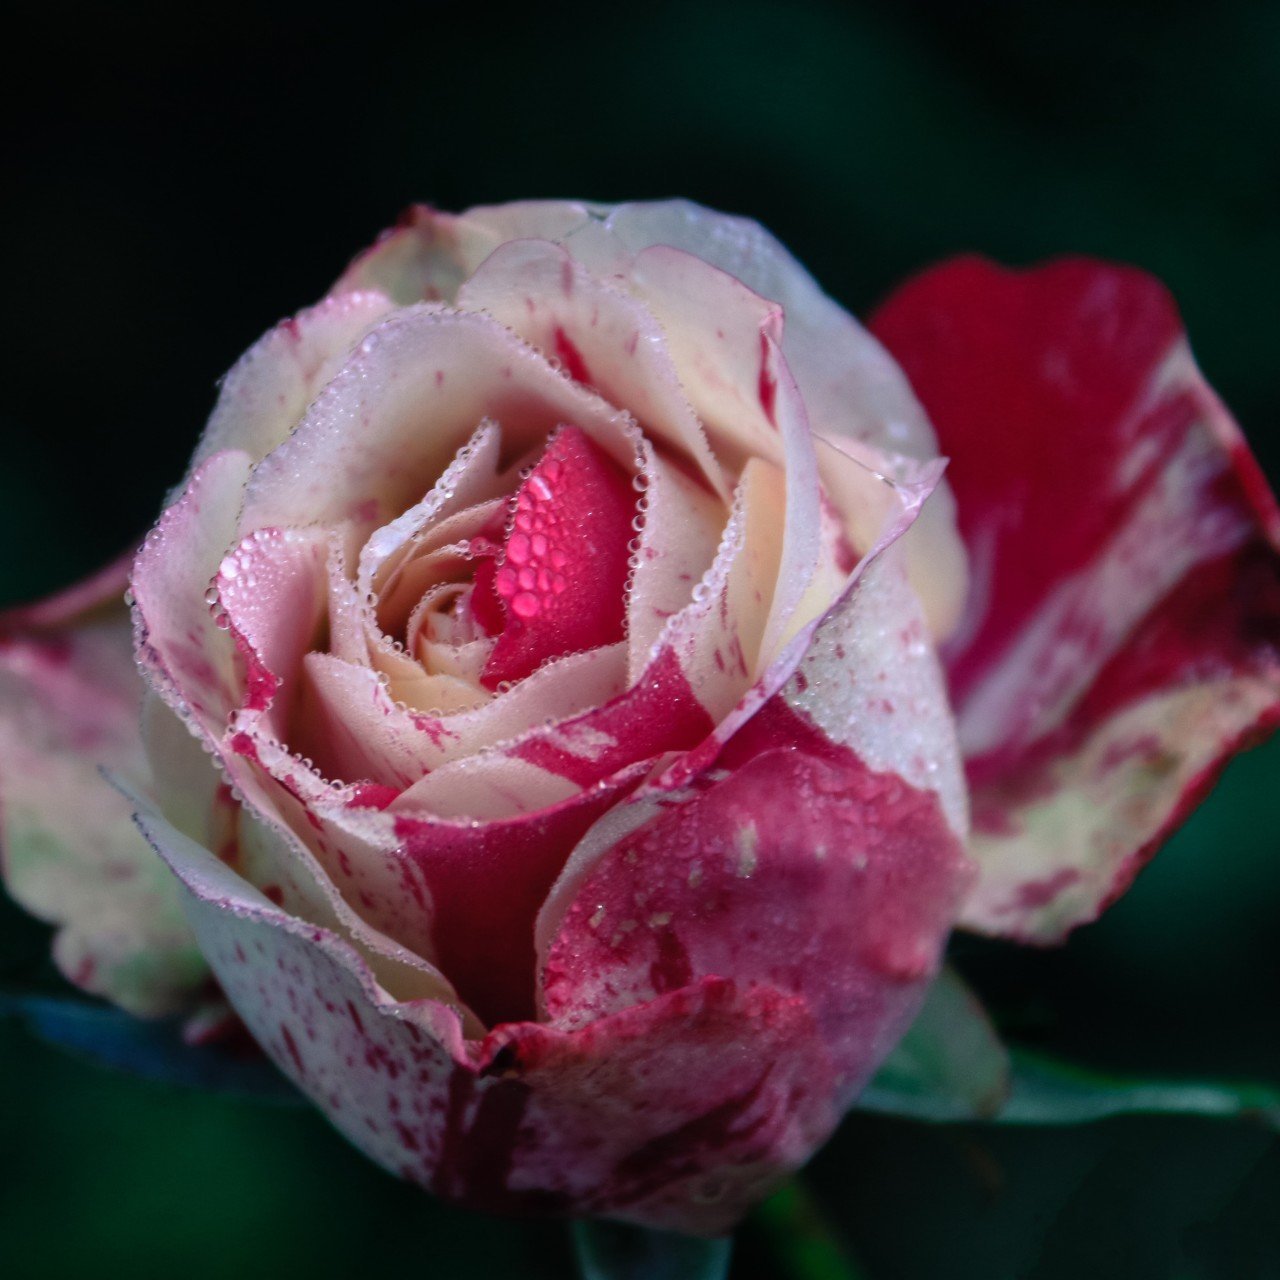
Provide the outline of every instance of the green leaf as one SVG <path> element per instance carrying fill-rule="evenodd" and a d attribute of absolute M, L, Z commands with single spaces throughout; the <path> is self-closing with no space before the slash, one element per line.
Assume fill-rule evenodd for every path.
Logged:
<path fill-rule="evenodd" d="M 1280 1129 L 1280 1087 L 1219 1081 L 1132 1079 L 1089 1070 L 1023 1049 L 1003 1046 L 976 998 L 953 972 L 946 969 L 935 983 L 915 1023 L 860 1098 L 859 1109 L 936 1122 L 986 1120 L 1007 1124 L 1063 1125 L 1088 1122 L 1124 1114 L 1179 1114 L 1232 1117 L 1251 1116 Z"/>
<path fill-rule="evenodd" d="M 705 1239 L 652 1230 L 627 1224 L 597 1220 L 579 1220 L 573 1224 L 575 1249 L 582 1280 L 723 1280 L 727 1276 L 732 1242 L 730 1238 Z"/>
<path fill-rule="evenodd" d="M 98 1063 L 149 1079 L 273 1102 L 302 1102 L 302 1097 L 261 1054 L 238 1054 L 213 1045 L 195 1046 L 183 1043 L 180 1019 L 143 1020 L 110 1006 L 70 996 L 0 992 L 0 1016 L 15 1017 L 39 1038 Z"/>
<path fill-rule="evenodd" d="M 1254 1118 L 1280 1129 L 1280 1088 L 1265 1085 L 1197 1080 L 1136 1080 L 1090 1071 L 1024 1050 L 1013 1049 L 1012 1089 L 996 1120 L 1012 1124 L 1064 1124 L 1083 1123 L 1121 1114 L 1176 1114 Z"/>
<path fill-rule="evenodd" d="M 923 1120 L 940 1121 L 993 1117 L 999 1114 L 1010 1092 L 1010 1058 L 976 997 L 953 971 L 945 969 L 934 983 L 915 1022 L 862 1095 L 858 1105 L 861 1109 L 901 1115 Z"/>

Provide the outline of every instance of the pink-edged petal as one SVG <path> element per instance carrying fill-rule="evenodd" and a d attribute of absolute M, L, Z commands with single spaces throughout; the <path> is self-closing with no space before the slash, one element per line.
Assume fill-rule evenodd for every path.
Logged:
<path fill-rule="evenodd" d="M 197 447 L 192 464 L 193 469 L 215 453 L 230 449 L 246 452 L 256 463 L 287 436 L 318 392 L 337 371 L 350 350 L 374 324 L 392 309 L 392 302 L 383 292 L 365 291 L 332 296 L 278 325 L 255 344 L 224 377 L 217 403 Z"/>
<path fill-rule="evenodd" d="M 488 1025 L 533 1017 L 535 1002 L 534 925 L 538 912 L 574 846 L 595 821 L 639 782 L 644 770 L 643 762 L 586 791 L 561 792 L 539 809 L 492 821 L 446 821 L 430 814 L 399 809 L 393 816 L 394 833 L 404 858 L 415 866 L 429 888 L 436 910 L 433 937 L 438 961 L 466 1001 Z M 524 771 L 519 792 L 522 802 L 532 789 L 528 776 L 543 772 L 520 761 L 508 761 L 508 769 Z"/>
<path fill-rule="evenodd" d="M 357 257 L 334 287 L 334 293 L 374 289 L 385 293 L 401 306 L 423 301 L 453 301 L 460 286 L 496 248 L 508 241 L 530 237 L 555 240 L 591 220 L 588 206 L 573 201 L 524 201 L 495 206 L 479 206 L 459 215 L 439 211 L 423 204 L 409 207 L 396 227 L 384 233 L 373 246 Z"/>
<path fill-rule="evenodd" d="M 866 556 L 853 568 L 833 606 L 799 633 L 724 716 L 707 720 L 704 734 L 691 719 L 683 726 L 689 737 L 668 747 L 680 752 L 655 779 L 599 822 L 576 848 L 540 911 L 536 932 L 539 955 L 545 957 L 564 916 L 598 861 L 634 832 L 659 816 L 676 790 L 708 776 L 721 752 L 762 713 L 806 724 L 837 747 L 846 748 L 874 772 L 896 774 L 913 788 L 934 793 L 952 832 L 962 840 L 968 831 L 963 777 L 941 670 L 923 624 L 920 603 L 902 574 L 900 545 L 936 484 L 941 463 L 933 463 L 894 484 L 871 472 L 861 472 L 865 498 L 882 512 L 881 525 Z M 690 690 L 670 650 L 664 676 L 673 691 Z M 559 766 L 586 784 L 589 757 L 583 752 Z M 681 724 L 676 715 L 662 714 L 637 721 Z M 550 755 L 542 754 L 543 768 L 556 767 Z M 671 705 L 683 708 L 687 703 L 678 697 Z M 852 494 L 856 475 L 846 477 Z"/>
<path fill-rule="evenodd" d="M 568 422 L 583 431 L 622 468 L 634 467 L 636 430 L 616 409 L 555 371 L 542 355 L 489 317 L 423 305 L 403 309 L 371 331 L 313 404 L 293 434 L 258 465 L 247 491 L 239 528 L 245 533 L 264 526 L 298 527 L 313 523 L 334 525 L 349 521 L 372 527 L 407 510 L 433 486 L 460 449 L 486 419 L 500 426 L 505 457 L 515 459 L 542 445 L 557 427 Z"/>
<path fill-rule="evenodd" d="M 719 974 L 802 999 L 835 1068 L 837 1106 L 848 1103 L 909 1023 L 935 970 L 968 874 L 963 848 L 934 797 L 890 773 L 879 773 L 777 701 L 753 718 L 721 755 L 714 770 L 660 798 L 657 815 L 608 849 L 581 884 L 548 950 L 543 975 L 543 999 L 551 1025 L 575 1027 Z"/>
<path fill-rule="evenodd" d="M 802 658 L 775 697 L 800 714 L 833 742 L 849 748 L 873 771 L 897 775 L 918 790 L 935 793 L 951 829 L 963 839 L 969 830 L 965 781 L 943 673 L 929 636 L 922 605 L 910 584 L 904 566 L 905 538 L 867 563 L 843 596 L 806 639 Z"/>
<path fill-rule="evenodd" d="M 672 753 L 690 753 L 671 769 L 693 772 L 776 694 L 830 698 L 833 713 L 823 724 L 836 740 L 853 746 L 877 767 L 898 770 L 914 784 L 939 792 L 955 831 L 966 830 L 964 796 L 953 732 L 936 658 L 921 619 L 919 602 L 895 566 L 876 569 L 876 583 L 885 587 L 883 606 L 872 610 L 858 580 L 909 530 L 936 483 L 939 463 L 895 484 L 849 462 L 845 496 L 879 512 L 879 528 L 867 530 L 871 546 L 863 561 L 830 576 L 824 604 L 771 662 L 758 649 L 777 576 L 781 539 L 775 518 L 784 480 L 771 465 L 757 460 L 747 465 L 717 559 L 696 589 L 692 606 L 670 620 L 642 677 L 620 697 L 498 748 L 494 753 L 515 756 L 586 788 L 632 760 Z M 847 659 L 853 651 L 865 660 L 865 678 L 859 682 Z M 560 908 L 549 905 L 542 915 L 549 920 Z M 554 895 L 561 904 L 566 889 L 561 884 Z"/>
<path fill-rule="evenodd" d="M 716 455 L 736 472 L 747 458 L 755 456 L 778 462 L 781 455 L 775 418 L 776 382 L 773 367 L 776 357 L 766 352 L 766 343 L 783 335 L 783 313 L 776 303 L 755 293 L 738 279 L 689 253 L 659 245 L 640 252 L 627 270 L 627 282 L 661 323 L 670 355 L 684 391 L 705 427 Z"/>
<path fill-rule="evenodd" d="M 369 929 L 440 965 L 467 1004 L 487 1023 L 526 1015 L 532 1010 L 534 991 L 533 920 L 573 846 L 602 811 L 637 784 L 646 766 L 642 763 L 585 792 L 516 758 L 476 758 L 441 767 L 397 798 L 393 790 L 359 784 L 332 789 L 306 761 L 272 738 L 255 718 L 243 715 L 227 734 L 227 764 L 249 808 L 291 838 L 281 872 L 270 880 L 281 902 L 311 919 L 315 914 L 289 880 L 288 867 L 300 868 Z M 445 796 L 431 811 L 417 800 L 437 777 L 446 780 Z"/>
<path fill-rule="evenodd" d="M 153 690 L 146 688 L 141 701 L 141 747 L 144 752 L 149 780 L 143 791 L 148 804 L 153 804 L 177 829 L 223 858 L 234 859 L 239 845 L 240 807 L 224 774 L 211 757 L 208 748 Z M 113 784 L 128 791 L 133 783 L 132 774 L 112 771 Z"/>
<path fill-rule="evenodd" d="M 640 502 L 644 517 L 633 562 L 627 604 L 628 671 L 632 683 L 639 679 L 669 619 L 688 605 L 693 589 L 713 562 L 729 511 L 725 506 L 658 453 L 646 439 L 643 464 L 637 478 L 645 486 Z"/>
<path fill-rule="evenodd" d="M 786 479 L 783 548 L 763 643 L 765 654 L 774 656 L 784 640 L 811 619 L 797 617 L 797 608 L 813 580 L 820 554 L 820 491 L 814 445 L 804 402 L 780 346 L 783 330 L 779 308 L 721 270 L 683 251 L 659 245 L 640 252 L 629 269 L 628 281 L 660 319 L 683 386 L 705 427 L 718 456 L 740 471 L 748 459 L 761 459 L 779 467 Z M 818 612 L 831 601 L 817 602 Z"/>
<path fill-rule="evenodd" d="M 602 240 L 614 247 L 614 271 L 628 271 L 628 257 L 636 257 L 636 270 L 655 273 L 643 286 L 656 300 L 669 285 L 655 275 L 659 265 L 665 274 L 677 265 L 672 248 L 721 270 L 760 297 L 778 305 L 785 316 L 781 345 L 816 434 L 859 441 L 883 452 L 926 462 L 939 454 L 936 435 L 904 375 L 879 341 L 819 288 L 811 276 L 773 236 L 754 221 L 717 212 L 683 200 L 617 205 L 599 226 L 587 226 L 568 237 L 567 248 L 602 267 L 611 260 Z M 957 533 L 955 502 L 947 484 L 940 484 L 906 539 L 912 583 L 923 598 L 934 636 L 946 636 L 956 624 L 967 591 L 964 547 Z M 712 332 L 723 325 L 691 326 L 691 332 Z M 749 378 L 739 385 L 749 389 L 755 385 Z"/>
<path fill-rule="evenodd" d="M 436 532 L 466 511 L 510 493 L 514 487 L 500 471 L 501 431 L 496 423 L 484 421 L 458 451 L 440 477 L 432 483 L 426 495 L 400 515 L 372 533 L 360 553 L 356 576 L 356 589 L 361 599 L 388 590 L 388 581 L 421 541 L 429 538 L 433 546 L 443 545 Z"/>
<path fill-rule="evenodd" d="M 715 724 L 670 648 L 663 648 L 649 664 L 640 680 L 618 696 L 579 715 L 548 725 L 498 749 L 499 754 L 525 762 L 579 789 L 600 785 L 633 762 L 645 762 L 670 752 L 685 750 L 704 740 Z"/>
<path fill-rule="evenodd" d="M 659 636 L 656 647 L 657 655 L 670 654 L 714 723 L 737 702 L 746 686 L 758 675 L 764 656 L 763 647 L 776 599 L 782 587 L 780 573 L 786 533 L 785 511 L 787 484 L 783 471 L 764 460 L 751 459 L 743 470 L 716 558 L 696 586 L 693 604 L 677 614 Z"/>
<path fill-rule="evenodd" d="M 459 759 L 440 766 L 392 801 L 397 812 L 424 813 L 445 818 L 489 821 L 522 816 L 569 799 L 579 790 L 572 782 L 554 772 L 522 759 L 512 751 L 501 749 L 470 758 Z"/>
<path fill-rule="evenodd" d="M 650 311 L 619 287 L 619 281 L 600 278 L 583 268 L 565 249 L 541 240 L 518 240 L 496 249 L 458 293 L 459 306 L 491 314 L 559 364 L 571 378 L 595 388 L 606 400 L 634 414 L 650 438 L 687 459 L 708 488 L 726 500 L 729 492 L 724 475 L 684 394 L 662 330 Z"/>
<path fill-rule="evenodd" d="M 104 768 L 143 786 L 149 778 L 138 723 L 144 688 L 133 661 L 131 629 L 123 598 L 127 565 L 123 562 L 100 576 L 40 604 L 0 615 L 0 862 L 7 890 L 25 909 L 57 926 L 53 957 L 70 981 L 141 1016 L 171 1012 L 192 1002 L 208 976 L 180 910 L 172 886 L 133 824 L 130 804 L 103 775 Z"/>
<path fill-rule="evenodd" d="M 294 709 L 304 688 L 305 659 L 322 622 L 327 595 L 329 536 L 322 528 L 298 530 L 260 529 L 221 560 L 212 596 L 223 625 L 210 624 L 215 637 L 233 642 L 238 655 L 224 703 L 232 708 L 219 723 L 206 709 L 190 722 L 216 753 L 248 811 L 285 841 L 281 872 L 270 881 L 289 900 L 299 892 L 291 866 L 307 885 L 318 884 L 331 901 L 365 926 L 422 956 L 430 956 L 430 898 L 414 868 L 397 857 L 394 845 L 369 845 L 355 832 L 326 825 L 318 815 L 319 807 L 360 803 L 362 777 L 341 780 L 348 784 L 336 792 L 290 741 Z M 145 627 L 150 620 L 148 596 L 139 587 L 152 578 L 135 569 L 134 590 Z M 183 502 L 166 514 L 182 513 Z"/>
<path fill-rule="evenodd" d="M 430 768 L 430 741 L 416 716 L 396 703 L 374 669 L 355 665 L 326 653 L 310 653 L 304 658 L 301 691 L 290 734 L 291 746 L 313 761 L 320 772 L 329 779 L 370 780 L 400 791 L 416 782 Z"/>
<path fill-rule="evenodd" d="M 152 685 L 179 714 L 197 724 L 213 740 L 225 727 L 227 716 L 240 705 L 241 689 L 234 665 L 235 647 L 229 635 L 218 627 L 206 597 L 223 557 L 235 538 L 236 517 L 251 468 L 249 456 L 236 450 L 213 455 L 194 471 L 180 497 L 165 512 L 140 549 L 132 573 L 137 656 Z"/>
<path fill-rule="evenodd" d="M 633 256 L 654 245 L 679 249 L 736 278 L 754 293 L 781 306 L 785 314 L 784 354 L 800 387 L 816 431 L 863 439 L 879 448 L 925 461 L 938 456 L 935 436 L 906 379 L 880 342 L 826 294 L 784 246 L 755 221 L 722 213 L 682 200 L 616 205 L 603 224 Z"/>
<path fill-rule="evenodd" d="M 762 339 L 761 376 L 772 384 L 772 412 L 782 444 L 785 482 L 785 520 L 778 579 L 761 645 L 761 662 L 768 662 L 779 653 L 786 642 L 831 605 L 835 594 L 812 593 L 822 556 L 822 495 L 815 449 L 804 404 L 775 339 L 766 333 Z"/>
<path fill-rule="evenodd" d="M 889 300 L 873 325 L 902 364 L 941 433 L 973 569 L 971 604 L 945 656 L 974 798 L 974 852 L 983 872 L 964 919 L 973 928 L 1047 942 L 1095 916 L 1117 894 L 1203 793 L 1231 753 L 1280 718 L 1280 583 L 1274 546 L 1280 527 L 1273 502 L 1234 423 L 1204 382 L 1188 350 L 1175 307 L 1162 286 L 1139 271 L 1089 260 L 1065 260 L 1025 272 L 1008 271 L 978 259 L 962 259 L 922 275 Z"/>
<path fill-rule="evenodd" d="M 246 809 L 241 811 L 238 855 L 229 865 L 246 881 L 245 892 L 258 894 L 286 913 L 336 934 L 357 950 L 381 986 L 400 999 L 439 998 L 458 1010 L 469 1033 L 474 1034 L 481 1026 L 432 961 L 429 942 L 413 948 L 372 925 L 351 907 L 315 859 L 292 833 L 262 821 Z M 159 827 L 156 817 L 143 815 L 142 825 L 149 837 L 173 861 L 174 832 Z"/>
<path fill-rule="evenodd" d="M 264 728 L 284 740 L 299 691 L 302 659 L 314 647 L 325 618 L 328 595 L 328 560 L 330 540 L 328 531 L 316 528 L 300 529 L 260 528 L 233 548 L 223 559 L 214 580 L 218 608 L 223 611 L 226 627 L 238 649 L 243 671 L 243 712 L 262 717 Z"/>
<path fill-rule="evenodd" d="M 367 778 L 403 790 L 448 762 L 464 759 L 499 743 L 514 740 L 550 720 L 570 718 L 621 693 L 625 686 L 625 650 L 620 645 L 567 658 L 541 669 L 502 696 L 473 711 L 450 715 L 430 714 L 398 704 L 373 670 L 326 655 L 310 654 L 305 662 L 308 683 L 304 691 L 305 709 L 292 743 L 305 755 L 313 757 L 323 773 L 331 778 Z"/>
<path fill-rule="evenodd" d="M 385 805 L 395 791 L 362 780 L 332 786 L 316 771 L 313 762 L 300 756 L 266 732 L 257 717 L 243 716 L 229 728 L 218 750 L 247 810 L 285 841 L 277 858 L 282 870 L 272 880 L 290 902 L 294 892 L 309 894 L 306 885 L 315 884 L 335 903 L 343 901 L 366 928 L 429 960 L 433 954 L 431 933 L 434 911 L 429 892 L 414 866 L 400 855 L 398 844 L 385 829 L 371 829 L 359 820 L 368 805 Z M 305 877 L 290 889 L 294 874 Z"/>
<path fill-rule="evenodd" d="M 411 789 L 399 804 L 453 804 L 465 788 L 469 804 L 485 803 L 485 816 L 497 816 L 503 803 L 514 813 L 527 808 L 517 776 L 545 803 L 559 793 L 553 787 L 585 788 L 601 784 L 629 764 L 697 747 L 739 701 L 754 678 L 774 590 L 782 540 L 776 517 L 785 481 L 769 463 L 753 461 L 744 474 L 716 559 L 693 590 L 691 603 L 667 621 L 639 678 L 622 692 L 577 715 L 559 718 L 454 766 L 457 778 L 439 770 Z M 513 761 L 537 768 L 537 775 L 520 774 L 511 768 Z"/>
<path fill-rule="evenodd" d="M 527 1023 L 500 1027 L 482 1040 L 466 1041 L 447 989 L 396 998 L 347 940 L 282 912 L 202 850 L 170 832 L 156 831 L 157 844 L 187 888 L 191 921 L 223 989 L 251 1032 L 277 1064 L 365 1154 L 387 1169 L 452 1200 L 495 1212 L 598 1214 L 688 1232 L 722 1234 L 805 1159 L 838 1121 L 830 1064 L 803 1002 L 760 986 L 748 991 L 714 978 L 571 1032 Z"/>

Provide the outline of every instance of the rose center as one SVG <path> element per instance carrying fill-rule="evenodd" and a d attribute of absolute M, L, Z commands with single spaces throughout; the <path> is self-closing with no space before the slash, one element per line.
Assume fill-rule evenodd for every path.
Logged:
<path fill-rule="evenodd" d="M 514 494 L 505 502 L 496 499 L 470 511 L 472 535 L 430 553 L 432 566 L 402 574 L 396 596 L 404 603 L 391 609 L 404 620 L 403 640 L 431 676 L 462 678 L 482 697 L 481 689 L 494 692 L 529 675 L 553 659 L 615 643 L 625 636 L 629 559 L 638 496 L 629 475 L 580 429 L 567 424 L 556 431 Z M 404 593 L 415 580 L 419 584 L 416 605 Z"/>

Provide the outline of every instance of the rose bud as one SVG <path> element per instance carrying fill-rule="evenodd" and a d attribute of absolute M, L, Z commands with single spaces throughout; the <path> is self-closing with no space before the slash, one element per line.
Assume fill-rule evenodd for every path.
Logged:
<path fill-rule="evenodd" d="M 8 886 L 17 900 L 59 926 L 55 955 L 71 980 L 144 1015 L 193 1007 L 211 974 L 247 1028 L 279 1067 L 370 1158 L 441 1195 L 485 1210 L 600 1215 L 705 1235 L 723 1232 L 819 1146 L 913 1019 L 955 920 L 988 932 L 1045 940 L 1096 914 L 1205 788 L 1226 757 L 1277 714 L 1275 509 L 1232 423 L 1197 374 L 1166 295 L 1138 272 L 1082 261 L 1015 276 L 967 261 L 919 278 L 880 311 L 873 339 L 757 225 L 675 201 L 604 208 L 534 202 L 446 215 L 420 208 L 354 263 L 322 303 L 271 331 L 230 373 L 187 476 L 131 566 L 135 673 L 119 570 L 0 622 L 0 780 Z"/>

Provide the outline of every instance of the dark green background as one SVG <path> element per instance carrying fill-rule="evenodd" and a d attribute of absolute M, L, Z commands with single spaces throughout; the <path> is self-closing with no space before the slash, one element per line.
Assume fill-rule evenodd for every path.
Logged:
<path fill-rule="evenodd" d="M 40 594 L 91 568 L 142 531 L 190 451 L 219 375 L 267 325 L 320 295 L 347 258 L 413 198 L 449 207 L 540 194 L 615 199 L 682 194 L 765 221 L 855 311 L 867 309 L 903 274 L 949 252 L 976 248 L 1017 263 L 1068 250 L 1125 258 L 1161 275 L 1180 299 L 1201 364 L 1235 409 L 1273 477 L 1280 474 L 1280 158 L 1280 7 L 1268 4 L 952 3 L 529 5 L 514 19 L 481 5 L 274 6 L 251 15 L 224 8 L 49 9 L 6 35 L 1 337 L 6 359 L 0 410 L 0 601 Z M 495 1222 L 444 1209 L 368 1167 L 310 1113 L 210 1099 L 110 1076 L 0 1026 L 0 1267 L 8 1276 L 265 1275 L 563 1276 L 570 1267 L 559 1228 Z M 823 1207 L 873 1280 L 1280 1277 L 1280 1143 L 1250 1125 L 1134 1118 L 1063 1131 L 937 1128 L 855 1116 L 811 1169 Z M 1279 748 L 1241 759 L 1208 805 L 1107 918 L 1052 954 L 960 942 L 957 955 L 1019 1037 L 1102 1067 L 1166 1074 L 1188 1071 L 1280 1081 L 1280 869 L 1276 855 Z M 738 1254 L 739 1280 L 779 1274 L 759 1230 Z M 39 939 L 2 917 L 9 956 Z"/>

